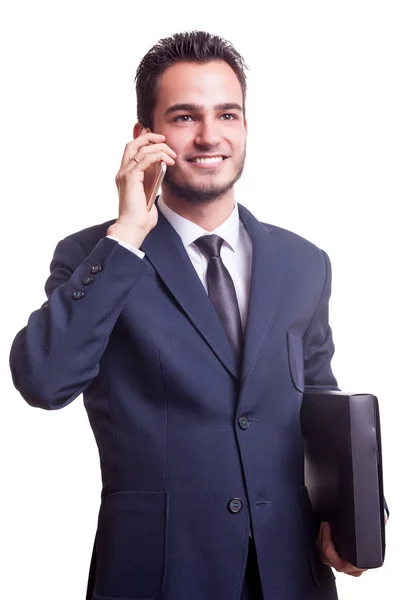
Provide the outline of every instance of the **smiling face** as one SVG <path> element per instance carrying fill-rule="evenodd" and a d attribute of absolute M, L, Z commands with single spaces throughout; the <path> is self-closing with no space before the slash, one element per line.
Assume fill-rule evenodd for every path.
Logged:
<path fill-rule="evenodd" d="M 224 197 L 233 196 L 233 185 L 239 179 L 244 167 L 247 128 L 243 112 L 243 98 L 242 89 L 236 74 L 226 62 L 218 60 L 203 64 L 192 62 L 179 62 L 168 68 L 161 77 L 157 92 L 157 100 L 153 117 L 153 131 L 166 136 L 166 142 L 177 154 L 175 165 L 168 168 L 163 186 L 170 193 L 189 202 L 208 202 Z"/>

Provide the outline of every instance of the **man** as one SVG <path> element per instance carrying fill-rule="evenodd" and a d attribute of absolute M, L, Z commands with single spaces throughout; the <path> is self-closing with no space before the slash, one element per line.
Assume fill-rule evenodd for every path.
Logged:
<path fill-rule="evenodd" d="M 137 73 L 138 122 L 134 129 L 134 140 L 127 144 L 116 179 L 119 195 L 119 218 L 68 236 L 57 245 L 45 288 L 49 300 L 33 314 L 14 342 L 10 358 L 14 384 L 29 404 L 47 409 L 60 409 L 82 393 L 99 449 L 103 481 L 102 501 L 89 578 L 87 599 L 240 600 L 334 600 L 337 596 L 331 566 L 356 576 L 362 572 L 337 556 L 326 523 L 318 530 L 304 483 L 299 413 L 304 387 L 338 389 L 329 364 L 334 350 L 328 319 L 331 273 L 327 254 L 293 233 L 260 222 L 234 199 L 234 185 L 242 173 L 245 157 L 247 126 L 245 114 L 246 83 L 243 59 L 228 42 L 201 31 L 164 38 L 143 58 Z M 161 160 L 168 166 L 159 201 L 148 212 L 146 194 Z"/>

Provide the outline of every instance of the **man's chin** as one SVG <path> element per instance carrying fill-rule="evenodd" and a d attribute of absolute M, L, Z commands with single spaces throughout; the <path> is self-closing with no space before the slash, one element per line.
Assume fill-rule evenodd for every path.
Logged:
<path fill-rule="evenodd" d="M 216 201 L 222 198 L 231 190 L 242 174 L 244 165 L 244 160 L 241 167 L 233 179 L 223 182 L 218 182 L 216 177 L 210 177 L 207 184 L 205 180 L 202 184 L 198 184 L 187 182 L 180 182 L 175 179 L 174 174 L 167 169 L 163 184 L 165 184 L 171 194 L 185 200 L 190 203 L 208 203 Z"/>
<path fill-rule="evenodd" d="M 223 185 L 196 186 L 187 184 L 184 185 L 176 182 L 165 177 L 164 183 L 172 194 L 191 203 L 210 203 L 222 198 L 233 187 L 235 180 Z"/>

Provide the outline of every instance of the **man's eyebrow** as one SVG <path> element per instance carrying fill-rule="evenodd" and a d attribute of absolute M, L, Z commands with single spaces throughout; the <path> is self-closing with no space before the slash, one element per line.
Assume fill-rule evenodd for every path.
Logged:
<path fill-rule="evenodd" d="M 215 108 L 216 110 L 221 111 L 237 110 L 241 112 L 243 112 L 243 108 L 240 104 L 236 103 L 221 103 L 223 104 L 218 104 Z"/>
<path fill-rule="evenodd" d="M 204 106 L 188 103 L 178 103 L 171 106 L 167 109 L 165 113 L 166 115 L 171 113 L 180 111 L 195 112 L 204 112 Z M 243 113 L 243 108 L 240 104 L 236 103 L 222 103 L 215 106 L 214 110 L 218 111 L 222 111 L 237 110 Z"/>

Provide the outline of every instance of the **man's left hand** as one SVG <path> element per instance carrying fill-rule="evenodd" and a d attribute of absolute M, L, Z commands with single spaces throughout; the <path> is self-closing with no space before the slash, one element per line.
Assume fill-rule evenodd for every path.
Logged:
<path fill-rule="evenodd" d="M 358 577 L 362 575 L 365 570 L 358 568 L 346 561 L 340 558 L 333 543 L 331 535 L 331 529 L 328 522 L 321 522 L 319 536 L 317 542 L 317 544 L 322 562 L 327 565 L 336 569 L 336 571 L 345 573 L 354 577 Z"/>

